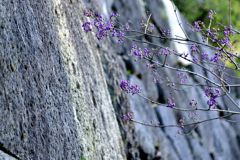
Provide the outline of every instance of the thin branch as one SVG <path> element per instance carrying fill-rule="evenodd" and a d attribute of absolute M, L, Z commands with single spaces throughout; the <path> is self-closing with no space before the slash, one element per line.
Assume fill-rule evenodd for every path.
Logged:
<path fill-rule="evenodd" d="M 231 26 L 231 0 L 229 0 L 229 26 Z"/>
<path fill-rule="evenodd" d="M 185 134 L 180 134 L 183 135 L 189 135 L 195 130 L 198 125 L 197 123 L 191 130 L 190 132 Z"/>
<path fill-rule="evenodd" d="M 204 111 L 212 111 L 221 112 L 233 114 L 240 114 L 240 112 L 232 111 L 228 110 L 212 109 L 199 108 L 189 109 L 185 109 L 174 107 L 171 108 L 171 109 L 182 111 L 188 111 L 186 112 L 193 111 L 197 111 L 195 110 Z M 145 99 L 149 102 L 154 103 L 152 104 L 163 105 L 165 107 L 167 107 L 167 105 L 167 104 L 160 103 L 150 99 L 146 97 L 139 93 L 136 94 L 139 95 L 141 97 Z M 169 107 L 167 108 L 169 108 L 171 107 Z"/>
<path fill-rule="evenodd" d="M 186 126 L 197 125 L 205 122 L 219 119 L 223 119 L 233 115 L 234 114 L 228 114 L 230 115 L 221 116 L 213 118 L 200 121 L 195 122 L 193 123 L 183 124 L 177 125 L 179 124 L 173 125 L 161 125 L 151 124 L 143 122 L 135 121 L 134 119 L 130 119 L 127 121 L 132 121 L 132 122 L 147 126 L 154 127 L 161 127 L 159 128 L 168 127 L 177 127 Z M 115 112 L 115 114 L 121 117 L 122 118 L 123 118 L 125 117 Z"/>
<path fill-rule="evenodd" d="M 133 30 L 132 32 L 142 33 L 143 35 L 147 35 L 149 36 L 158 38 L 163 39 L 167 39 L 171 41 L 173 40 L 182 41 L 186 41 L 185 39 L 173 38 L 158 36 L 153 35 L 149 34 L 145 34 L 141 32 L 137 31 L 135 31 Z M 189 39 L 188 41 L 191 42 L 202 45 L 209 47 L 210 47 L 215 50 L 215 47 L 199 42 Z M 195 62 L 188 59 L 184 57 L 180 57 L 188 61 L 196 64 L 197 65 L 198 65 L 203 68 L 209 71 L 208 69 L 207 69 L 203 66 L 195 63 Z M 160 47 L 162 47 L 158 45 L 153 43 L 141 41 L 139 40 L 135 40 L 131 39 L 132 41 L 136 41 L 149 44 L 154 45 Z M 239 68 L 235 61 L 231 60 L 234 64 L 236 67 L 235 71 L 236 70 L 239 70 L 236 68 Z M 214 73 L 213 73 L 210 71 L 213 75 L 220 79 L 220 77 Z M 223 80 L 226 84 L 228 83 Z M 130 39 L 131 38 L 125 37 L 126 38 Z M 227 50 L 226 53 L 228 53 Z M 162 48 L 164 48 L 163 46 Z M 177 56 L 179 56 L 178 54 Z"/>
<path fill-rule="evenodd" d="M 166 54 L 164 62 L 162 66 L 163 68 L 166 64 L 168 54 Z"/>
<path fill-rule="evenodd" d="M 222 86 L 221 88 L 223 92 L 225 92 L 226 95 L 235 106 L 239 109 L 240 109 L 240 105 L 239 107 L 238 105 L 229 95 Z"/>
<path fill-rule="evenodd" d="M 176 17 L 179 25 L 183 32 L 186 38 L 185 40 L 189 40 L 189 38 L 182 26 L 180 22 L 179 17 L 177 15 L 177 10 L 173 2 L 173 0 L 170 0 L 172 4 L 174 11 Z"/>
<path fill-rule="evenodd" d="M 151 15 L 151 13 L 148 18 L 145 30 L 145 34 L 146 34 L 149 22 Z"/>
<path fill-rule="evenodd" d="M 219 87 L 221 86 L 221 85 L 214 82 L 204 76 L 201 75 L 197 73 L 186 70 L 178 69 L 172 67 L 166 66 L 165 67 L 167 68 L 178 71 L 187 72 L 198 76 L 208 81 L 213 84 L 214 84 Z M 195 62 L 188 59 L 184 57 L 180 57 L 182 58 L 197 65 L 198 65 L 208 71 L 215 76 L 220 79 L 221 79 L 220 77 L 205 67 L 200 64 L 196 63 Z M 160 47 L 165 48 L 161 46 L 150 42 L 144 41 L 133 39 L 127 38 L 129 37 L 123 37 L 125 38 L 131 40 L 129 41 L 134 41 L 138 42 L 145 43 Z M 152 60 L 145 57 L 144 58 L 150 61 L 152 61 Z M 221 81 L 223 81 L 227 84 L 228 83 L 224 80 Z M 174 54 L 178 56 L 180 56 L 175 53 Z M 163 64 L 158 63 L 161 65 Z"/>

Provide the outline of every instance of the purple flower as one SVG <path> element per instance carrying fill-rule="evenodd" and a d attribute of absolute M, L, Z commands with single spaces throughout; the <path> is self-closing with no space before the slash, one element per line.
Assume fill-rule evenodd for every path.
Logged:
<path fill-rule="evenodd" d="M 179 78 L 185 73 L 181 72 L 179 73 L 178 74 L 177 78 Z"/>
<path fill-rule="evenodd" d="M 129 29 L 129 25 L 127 23 L 125 26 L 126 31 L 127 30 Z"/>
<path fill-rule="evenodd" d="M 102 23 L 97 21 L 96 22 L 95 20 L 94 25 L 99 31 L 102 27 Z"/>
<path fill-rule="evenodd" d="M 99 21 L 100 22 L 104 20 L 102 16 L 103 15 L 101 15 L 98 13 L 96 13 L 95 16 L 95 21 Z"/>
<path fill-rule="evenodd" d="M 114 23 L 110 21 L 106 22 L 104 22 L 102 26 L 102 29 L 106 30 L 110 30 L 114 28 Z"/>
<path fill-rule="evenodd" d="M 110 19 L 118 17 L 120 17 L 120 15 L 112 13 L 112 16 L 111 14 Z"/>
<path fill-rule="evenodd" d="M 213 106 L 213 109 L 215 109 L 217 105 L 216 98 L 218 98 L 220 95 L 220 90 L 219 89 L 215 89 L 215 91 L 218 93 L 215 94 L 213 93 L 212 88 L 207 88 L 205 91 L 205 95 L 210 98 L 207 102 L 207 103 L 209 106 L 209 107 Z"/>
<path fill-rule="evenodd" d="M 117 36 L 118 38 L 118 44 L 122 43 L 123 42 L 124 32 L 123 34 L 120 30 Z"/>
<path fill-rule="evenodd" d="M 92 22 L 87 22 L 82 25 L 82 26 L 86 32 L 92 31 L 91 24 L 92 26 Z"/>
<path fill-rule="evenodd" d="M 96 32 L 96 36 L 98 40 L 102 40 L 102 36 L 103 37 L 101 34 L 97 33 Z"/>
<path fill-rule="evenodd" d="M 87 10 L 89 11 L 84 11 L 84 16 L 90 17 L 94 15 L 94 11 L 92 10 Z"/>
<path fill-rule="evenodd" d="M 167 107 L 173 108 L 175 105 L 175 103 L 172 103 L 171 99 L 168 99 L 168 103 Z"/>
<path fill-rule="evenodd" d="M 211 57 L 210 61 L 212 61 L 218 63 L 218 62 L 221 58 L 222 54 L 215 53 L 215 56 L 213 57 Z"/>
<path fill-rule="evenodd" d="M 178 132 L 180 134 L 182 134 L 183 130 L 182 129 L 178 129 L 177 133 Z"/>
<path fill-rule="evenodd" d="M 113 34 L 112 32 L 112 37 L 115 37 L 116 35 L 116 30 L 114 29 L 112 30 Z"/>
<path fill-rule="evenodd" d="M 200 32 L 201 31 L 201 27 L 199 26 L 203 23 L 200 21 L 196 21 L 193 23 L 192 32 Z"/>
<path fill-rule="evenodd" d="M 132 95 L 137 94 L 135 93 L 140 93 L 141 88 L 136 84 L 134 85 L 129 86 L 129 81 L 122 81 L 120 85 L 121 89 L 127 93 L 132 93 Z"/>
<path fill-rule="evenodd" d="M 208 15 L 208 18 L 213 20 L 213 18 L 214 20 L 213 15 L 216 15 L 216 12 L 211 10 L 210 11 Z"/>
<path fill-rule="evenodd" d="M 202 56 L 202 60 L 203 60 L 209 55 L 207 53 L 203 53 L 201 54 Z"/>
<path fill-rule="evenodd" d="M 127 94 L 129 90 L 128 89 L 129 81 L 122 81 L 120 85 L 120 86 L 122 90 L 127 92 Z"/>

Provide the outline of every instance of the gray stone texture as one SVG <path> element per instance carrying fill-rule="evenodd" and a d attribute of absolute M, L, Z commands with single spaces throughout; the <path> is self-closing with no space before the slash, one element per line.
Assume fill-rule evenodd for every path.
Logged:
<path fill-rule="evenodd" d="M 85 9 L 83 1 L 20 1 L 0 1 L 0 13 L 1 17 L 0 24 L 0 58 L 0 111 L 1 126 L 0 129 L 0 149 L 6 153 L 20 159 L 79 159 L 83 158 L 90 159 L 125 159 L 124 149 L 117 121 L 113 109 L 104 75 L 98 50 L 96 50 L 96 41 L 92 35 L 85 34 L 81 26 L 87 19 L 81 15 Z"/>

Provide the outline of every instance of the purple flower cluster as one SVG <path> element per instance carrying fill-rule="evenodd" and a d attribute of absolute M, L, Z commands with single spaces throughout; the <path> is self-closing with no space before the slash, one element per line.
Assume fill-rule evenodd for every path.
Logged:
<path fill-rule="evenodd" d="M 131 54 L 128 55 L 130 56 L 134 54 L 136 57 L 135 61 L 137 61 L 138 56 L 141 60 L 143 58 L 143 54 L 141 48 L 137 48 L 137 45 L 133 45 L 131 51 L 130 50 Z"/>
<path fill-rule="evenodd" d="M 94 11 L 92 10 L 87 10 L 89 11 L 85 11 L 84 14 L 86 16 L 94 19 L 94 22 L 85 22 L 82 26 L 86 32 L 92 31 L 92 26 L 94 26 L 97 30 L 98 31 L 95 36 L 96 36 L 98 40 L 102 40 L 104 38 L 102 37 L 107 37 L 109 32 L 112 32 L 112 37 L 118 36 L 118 42 L 119 44 L 123 42 L 124 35 L 125 34 L 120 31 L 116 36 L 116 33 L 115 26 L 114 22 L 110 21 L 104 22 L 103 16 L 98 13 L 94 14 Z M 110 20 L 114 18 L 119 17 L 119 15 L 114 13 L 110 16 Z M 127 24 L 131 22 L 129 20 Z M 125 28 L 129 28 L 129 25 L 128 27 Z"/>
<path fill-rule="evenodd" d="M 164 47 L 161 51 L 161 54 L 159 51 L 158 55 L 165 55 L 169 52 L 170 55 L 172 53 L 170 52 L 169 51 L 167 46 L 165 49 Z"/>
<path fill-rule="evenodd" d="M 218 64 L 219 60 L 223 59 L 224 61 L 228 59 L 228 56 L 226 56 L 226 50 L 233 51 L 231 37 L 230 39 L 231 34 L 233 37 L 236 33 L 233 31 L 231 26 L 224 26 L 219 23 L 215 24 L 218 25 L 218 24 L 223 27 L 223 38 L 220 38 L 218 33 L 220 30 L 219 28 L 215 29 L 216 28 L 209 29 L 205 31 L 206 30 L 201 30 L 201 25 L 204 26 L 203 22 L 199 21 L 195 21 L 192 27 L 192 31 L 198 32 L 202 31 L 205 37 L 205 38 L 209 38 L 213 43 L 220 43 L 223 48 L 218 47 L 216 48 L 217 52 L 215 54 L 210 60 Z M 216 15 L 216 12 L 211 10 L 210 11 L 208 15 L 208 18 L 212 20 L 214 19 L 213 16 Z M 202 54 L 202 60 L 204 60 L 208 55 L 205 53 Z M 198 62 L 198 61 L 193 55 L 193 62 L 194 60 L 197 64 Z M 231 55 L 230 55 L 232 59 L 235 56 Z M 203 40 L 204 42 L 206 41 L 204 40 Z M 218 45 L 219 47 L 219 44 Z"/>
<path fill-rule="evenodd" d="M 178 128 L 178 132 L 177 130 L 178 134 L 182 134 L 183 130 L 180 128 L 179 130 Z M 175 136 L 176 138 L 176 135 Z"/>
<path fill-rule="evenodd" d="M 151 32 L 152 32 L 152 28 L 154 28 L 154 25 L 151 23 L 149 23 L 149 27 L 146 29 Z M 140 24 L 140 26 L 145 28 L 147 25 L 143 20 L 142 20 Z"/>
<path fill-rule="evenodd" d="M 135 55 L 136 57 L 135 61 L 137 61 L 137 58 L 142 59 L 143 57 L 147 58 L 151 57 L 151 54 L 147 48 L 143 49 L 145 50 L 143 52 L 141 48 L 137 48 L 137 45 L 133 45 L 131 51 L 130 49 L 131 54 L 127 55 L 130 56 Z M 147 64 L 147 67 L 151 67 L 154 65 L 149 66 Z M 159 64 L 157 63 L 155 65 L 156 66 Z"/>
<path fill-rule="evenodd" d="M 126 116 L 124 115 L 122 115 L 122 118 L 125 120 L 134 120 L 134 112 L 132 110 L 130 114 L 129 112 Z"/>
<path fill-rule="evenodd" d="M 207 53 L 203 53 L 201 54 L 202 56 L 202 60 L 207 59 L 205 58 L 209 55 Z"/>
<path fill-rule="evenodd" d="M 111 14 L 110 19 L 120 17 L 120 15 L 112 13 L 112 16 Z"/>
<path fill-rule="evenodd" d="M 227 45 L 225 46 L 230 49 L 232 48 L 232 42 L 230 36 L 232 35 L 233 37 L 236 33 L 233 31 L 231 26 L 226 27 L 226 26 L 223 27 L 224 31 L 223 34 L 224 32 L 224 38 L 222 39 L 220 39 L 217 41 L 223 45 Z"/>
<path fill-rule="evenodd" d="M 220 53 L 216 52 L 214 56 L 215 57 L 211 57 L 210 61 L 214 61 L 212 62 L 218 63 L 219 60 L 224 57 L 224 53 L 223 55 L 222 51 L 218 52 Z"/>
<path fill-rule="evenodd" d="M 123 42 L 124 32 L 123 34 L 120 30 L 118 36 L 117 34 L 118 40 L 118 44 L 122 43 Z"/>
<path fill-rule="evenodd" d="M 137 94 L 135 93 L 140 93 L 141 88 L 136 84 L 134 85 L 129 86 L 129 81 L 122 81 L 120 85 L 121 89 L 127 93 L 132 93 L 132 95 Z"/>
<path fill-rule="evenodd" d="M 92 10 L 86 10 L 88 11 L 84 11 L 84 16 L 90 17 L 94 16 L 94 11 Z"/>
<path fill-rule="evenodd" d="M 183 118 L 179 120 L 180 124 L 181 124 L 180 128 L 183 129 L 184 127 L 185 120 L 184 122 L 185 118 L 184 116 Z"/>
<path fill-rule="evenodd" d="M 198 114 L 197 113 L 190 113 L 189 112 L 188 117 L 195 117 L 193 116 Z"/>
<path fill-rule="evenodd" d="M 92 31 L 92 26 L 91 28 L 92 22 L 87 22 L 82 25 L 82 26 L 86 32 L 87 33 L 90 31 Z"/>
<path fill-rule="evenodd" d="M 198 47 L 198 44 L 193 44 L 190 48 L 192 57 L 195 53 L 199 54 L 197 53 L 201 53 L 200 52 L 197 47 Z"/>
<path fill-rule="evenodd" d="M 212 20 L 214 19 L 213 16 L 214 15 L 216 15 L 216 12 L 211 10 L 210 11 L 208 15 L 208 18 Z"/>
<path fill-rule="evenodd" d="M 198 47 L 198 44 L 194 44 L 190 47 L 191 53 L 192 58 L 193 56 L 193 60 L 195 63 L 199 63 L 198 59 L 193 55 L 195 54 L 199 54 L 200 52 L 197 47 Z"/>
<path fill-rule="evenodd" d="M 207 30 L 206 36 L 210 38 L 210 40 L 211 38 L 213 43 L 216 42 L 217 42 L 219 34 L 218 33 L 219 29 L 216 30 L 215 28 L 212 28 L 212 32 L 211 30 Z"/>
<path fill-rule="evenodd" d="M 162 35 L 165 36 L 172 34 L 171 33 L 169 30 L 165 31 L 166 30 L 163 30 Z"/>
<path fill-rule="evenodd" d="M 125 30 L 128 30 L 129 28 L 129 23 L 131 23 L 131 21 L 129 19 L 128 21 L 125 25 Z"/>
<path fill-rule="evenodd" d="M 177 79 L 178 78 L 179 78 L 185 74 L 182 72 L 178 73 Z"/>
<path fill-rule="evenodd" d="M 207 102 L 208 106 L 209 104 L 209 109 L 212 105 L 214 110 L 215 109 L 217 105 L 216 98 L 218 98 L 220 95 L 220 90 L 219 89 L 215 89 L 216 93 L 216 94 L 213 93 L 212 88 L 207 88 L 205 91 L 205 95 L 210 98 Z"/>
<path fill-rule="evenodd" d="M 193 100 L 188 104 L 191 106 L 195 106 L 193 105 L 197 106 L 198 102 L 195 102 L 195 99 L 191 99 Z"/>
<path fill-rule="evenodd" d="M 199 25 L 203 25 L 203 22 L 199 21 L 196 21 L 192 24 L 194 25 L 190 28 L 192 28 L 192 32 L 200 32 L 201 30 L 201 26 Z"/>
<path fill-rule="evenodd" d="M 179 120 L 180 124 L 180 127 L 177 131 L 178 134 L 182 134 L 183 132 L 185 121 L 184 122 L 185 118 L 184 116 L 183 118 Z M 175 136 L 176 138 L 176 135 Z"/>
<path fill-rule="evenodd" d="M 180 79 L 181 79 L 181 83 L 186 83 L 187 78 L 188 80 L 188 75 L 186 73 L 184 77 L 184 74 L 185 73 L 181 72 L 179 73 L 178 74 L 177 78 Z M 186 79 L 185 80 L 185 78 L 186 78 Z"/>
<path fill-rule="evenodd" d="M 212 40 L 212 42 L 218 42 L 223 45 L 221 46 L 227 46 L 224 48 L 229 48 L 227 49 L 232 50 L 232 42 L 230 37 L 231 33 L 233 35 L 235 35 L 235 32 L 230 29 L 232 29 L 230 25 L 229 27 L 224 26 L 224 37 L 221 39 L 218 38 L 218 36 L 220 34 L 215 33 L 220 30 L 218 28 L 216 32 L 209 32 L 211 33 L 208 35 Z M 212 56 L 210 60 L 214 62 L 218 63 L 219 60 L 227 56 L 225 56 L 225 52 L 223 48 L 217 47 L 216 48 L 217 52 L 215 54 L 213 58 Z"/>
<path fill-rule="evenodd" d="M 154 123 L 152 119 L 151 121 L 151 125 L 152 124 L 158 125 L 156 124 L 160 125 L 160 122 L 155 123 L 155 121 Z"/>
<path fill-rule="evenodd" d="M 173 108 L 175 105 L 176 104 L 172 102 L 173 98 L 172 99 L 168 99 L 168 103 L 167 107 Z"/>

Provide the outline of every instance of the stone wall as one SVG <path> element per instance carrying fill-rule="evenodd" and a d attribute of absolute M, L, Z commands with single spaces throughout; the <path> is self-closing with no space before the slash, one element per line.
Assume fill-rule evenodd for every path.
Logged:
<path fill-rule="evenodd" d="M 83 158 L 90 159 L 125 159 L 124 149 L 116 117 L 112 111 L 113 109 L 106 83 L 98 49 L 96 50 L 96 41 L 92 35 L 85 35 L 81 26 L 87 19 L 82 16 L 83 11 L 85 7 L 82 1 L 20 1 L 15 0 L 11 1 L 1 1 L 0 6 L 0 14 L 1 16 L 0 25 L 0 107 L 1 113 L 0 117 L 1 121 L 0 134 L 0 151 L 18 159 L 79 159 Z"/>

